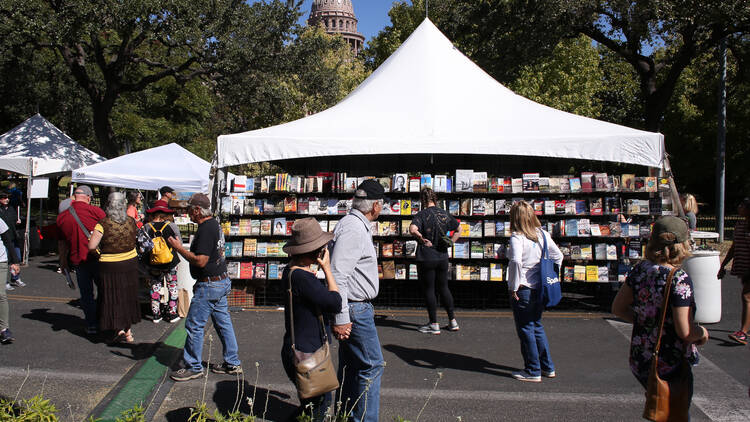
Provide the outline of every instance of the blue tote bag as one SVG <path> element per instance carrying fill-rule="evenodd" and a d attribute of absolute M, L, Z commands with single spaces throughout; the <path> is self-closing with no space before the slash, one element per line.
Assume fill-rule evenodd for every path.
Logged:
<path fill-rule="evenodd" d="M 559 275 L 559 266 L 553 260 L 549 258 L 547 240 L 545 233 L 540 231 L 543 241 L 542 256 L 540 260 L 540 265 L 541 287 L 539 290 L 541 297 L 541 303 L 547 308 L 556 306 L 560 301 L 562 297 Z"/>

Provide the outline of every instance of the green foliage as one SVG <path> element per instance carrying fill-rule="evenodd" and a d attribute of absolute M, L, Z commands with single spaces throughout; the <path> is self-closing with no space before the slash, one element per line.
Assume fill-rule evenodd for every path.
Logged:
<path fill-rule="evenodd" d="M 0 400 L 0 421 L 37 422 L 55 422 L 59 420 L 56 415 L 57 411 L 56 407 L 47 399 L 45 399 L 40 396 L 35 396 L 29 399 L 21 401 L 16 409 L 13 401 L 4 400 Z"/>
<path fill-rule="evenodd" d="M 140 404 L 136 404 L 133 408 L 123 411 L 120 416 L 116 418 L 116 422 L 145 422 L 145 415 L 144 417 L 145 410 Z"/>

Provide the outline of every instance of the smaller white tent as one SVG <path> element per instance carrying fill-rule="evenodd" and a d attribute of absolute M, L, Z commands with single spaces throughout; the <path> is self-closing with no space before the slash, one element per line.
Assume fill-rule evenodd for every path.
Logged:
<path fill-rule="evenodd" d="M 0 137 L 0 169 L 2 169 L 29 176 L 37 176 L 69 172 L 80 167 L 104 161 L 106 159 L 80 145 L 46 119 L 40 115 L 36 114 Z"/>
<path fill-rule="evenodd" d="M 210 163 L 204 160 L 175 143 L 165 145 L 125 155 L 97 164 L 76 169 L 72 174 L 73 182 L 135 189 L 156 190 L 165 185 L 181 192 L 209 192 L 209 181 Z"/>

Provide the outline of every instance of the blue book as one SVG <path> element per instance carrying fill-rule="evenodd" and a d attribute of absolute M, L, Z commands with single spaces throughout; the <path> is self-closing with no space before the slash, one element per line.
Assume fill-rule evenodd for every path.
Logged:
<path fill-rule="evenodd" d="M 496 221 L 495 224 L 495 236 L 500 237 L 500 236 L 504 236 L 504 227 L 505 223 L 502 221 Z"/>
<path fill-rule="evenodd" d="M 565 227 L 565 236 L 573 237 L 577 237 L 578 235 L 578 220 L 572 219 L 568 220 L 566 220 Z"/>
<path fill-rule="evenodd" d="M 429 174 L 422 174 L 420 180 L 420 189 L 423 187 L 427 187 L 431 188 L 433 187 L 432 176 Z"/>
<path fill-rule="evenodd" d="M 460 205 L 458 200 L 449 200 L 448 202 L 448 206 L 449 214 L 454 215 L 459 215 L 460 211 Z"/>
<path fill-rule="evenodd" d="M 453 188 L 452 183 L 453 183 L 453 179 L 450 175 L 446 180 L 446 192 L 453 192 Z"/>
<path fill-rule="evenodd" d="M 253 193 L 255 188 L 254 178 L 248 177 L 246 181 L 246 192 L 251 193 Z"/>

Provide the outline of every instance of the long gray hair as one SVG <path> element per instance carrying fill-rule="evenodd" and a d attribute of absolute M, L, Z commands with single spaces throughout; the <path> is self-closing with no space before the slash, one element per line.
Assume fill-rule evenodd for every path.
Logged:
<path fill-rule="evenodd" d="M 126 198 L 124 194 L 120 192 L 113 192 L 108 195 L 107 203 L 105 209 L 106 215 L 112 220 L 118 223 L 124 223 L 128 217 L 126 212 L 127 206 Z"/>

